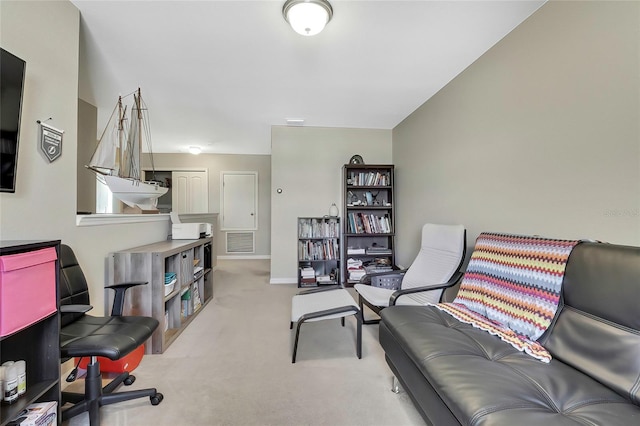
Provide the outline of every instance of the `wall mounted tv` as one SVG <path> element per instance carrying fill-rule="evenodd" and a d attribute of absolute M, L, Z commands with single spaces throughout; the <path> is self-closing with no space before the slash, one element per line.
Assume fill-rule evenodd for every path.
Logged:
<path fill-rule="evenodd" d="M 19 134 L 25 70 L 25 61 L 0 48 L 0 192 L 15 192 L 17 167 Z"/>

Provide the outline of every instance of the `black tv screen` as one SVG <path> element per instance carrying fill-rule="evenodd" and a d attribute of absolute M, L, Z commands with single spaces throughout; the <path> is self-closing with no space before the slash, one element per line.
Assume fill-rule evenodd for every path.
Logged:
<path fill-rule="evenodd" d="M 16 186 L 16 180 L 20 121 L 25 69 L 25 61 L 0 48 L 0 192 L 15 192 Z"/>

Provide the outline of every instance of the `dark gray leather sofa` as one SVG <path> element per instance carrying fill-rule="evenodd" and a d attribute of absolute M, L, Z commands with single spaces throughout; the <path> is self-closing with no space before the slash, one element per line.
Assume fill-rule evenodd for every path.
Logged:
<path fill-rule="evenodd" d="M 439 425 L 640 425 L 640 248 L 589 242 L 576 245 L 569 258 L 564 277 L 561 303 L 552 324 L 539 341 L 548 349 L 553 358 L 548 364 L 538 361 L 488 333 L 461 322 L 432 306 L 395 306 L 382 310 L 379 337 L 389 366 L 428 424 Z"/>

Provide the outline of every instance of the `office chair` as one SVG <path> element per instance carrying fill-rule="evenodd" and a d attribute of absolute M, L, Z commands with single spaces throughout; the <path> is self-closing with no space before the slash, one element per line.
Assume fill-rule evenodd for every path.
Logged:
<path fill-rule="evenodd" d="M 59 258 L 60 266 L 60 311 L 61 315 L 60 352 L 62 360 L 77 357 L 91 357 L 91 361 L 88 365 L 85 380 L 85 390 L 84 394 L 62 392 L 62 405 L 69 402 L 75 405 L 61 411 L 63 421 L 88 410 L 91 426 L 100 426 L 100 406 L 143 397 L 149 397 L 152 405 L 158 405 L 164 397 L 154 388 L 114 393 L 119 384 L 131 385 L 136 377 L 124 371 L 103 388 L 98 357 L 105 357 L 111 360 L 118 360 L 132 352 L 149 338 L 158 325 L 158 321 L 153 318 L 140 316 L 122 316 L 125 292 L 127 288 L 137 285 L 143 285 L 147 283 L 127 283 L 110 286 L 116 292 L 111 316 L 96 317 L 85 314 L 92 308 L 89 304 L 89 294 L 86 279 L 72 249 L 66 245 L 61 245 Z M 77 366 L 66 380 L 72 382 L 77 374 Z"/>
<path fill-rule="evenodd" d="M 408 269 L 367 274 L 354 287 L 359 296 L 359 305 L 361 312 L 365 304 L 377 314 L 386 307 L 394 305 L 423 305 L 440 302 L 444 289 L 454 286 L 464 275 L 460 270 L 462 266 L 466 250 L 466 231 L 463 225 L 443 225 L 426 223 L 423 227 L 422 232 L 421 249 L 411 265 Z M 372 285 L 373 281 L 386 275 L 398 275 L 402 276 L 399 289 L 390 289 Z M 379 319 L 363 321 L 365 325 L 378 323 Z"/>

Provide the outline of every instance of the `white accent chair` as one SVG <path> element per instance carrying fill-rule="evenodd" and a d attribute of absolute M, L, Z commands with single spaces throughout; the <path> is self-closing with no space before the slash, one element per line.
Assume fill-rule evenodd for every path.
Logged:
<path fill-rule="evenodd" d="M 425 305 L 440 302 L 444 289 L 454 285 L 460 280 L 463 274 L 460 270 L 465 256 L 466 246 L 466 231 L 463 225 L 443 225 L 426 223 L 422 229 L 421 248 L 411 266 L 405 270 L 369 274 L 362 278 L 360 282 L 354 286 L 358 296 L 360 311 L 365 304 L 376 313 L 389 306 L 396 305 Z M 371 285 L 380 276 L 403 274 L 400 289 L 389 289 Z M 378 323 L 379 319 L 363 321 L 366 324 Z"/>

